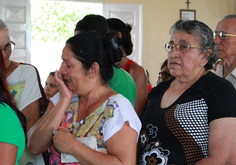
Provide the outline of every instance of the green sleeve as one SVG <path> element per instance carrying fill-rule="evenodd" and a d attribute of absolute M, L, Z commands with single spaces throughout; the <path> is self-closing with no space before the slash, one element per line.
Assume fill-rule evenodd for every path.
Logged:
<path fill-rule="evenodd" d="M 134 108 L 136 96 L 136 87 L 135 83 L 133 79 L 130 75 L 130 74 L 125 71 L 122 69 L 118 69 L 114 67 L 113 69 L 114 71 L 114 75 L 112 79 L 111 79 L 109 83 L 109 87 L 111 88 L 118 93 L 122 94 L 125 97 L 130 101 Z"/>
<path fill-rule="evenodd" d="M 1 136 L 0 137 L 0 142 L 2 142 L 12 144 L 18 147 L 17 160 L 21 156 L 24 150 L 25 146 L 25 137 L 23 129 L 19 119 L 17 115 L 14 110 L 10 109 L 12 108 L 6 104 L 4 104 L 0 103 L 0 126 L 1 124 L 0 132 Z"/>

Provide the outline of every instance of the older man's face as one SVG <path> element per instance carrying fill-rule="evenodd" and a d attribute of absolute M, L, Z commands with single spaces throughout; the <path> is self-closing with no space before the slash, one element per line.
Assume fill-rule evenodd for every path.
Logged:
<path fill-rule="evenodd" d="M 236 37 L 234 36 L 228 36 L 224 39 L 220 39 L 218 34 L 217 36 L 216 34 L 216 38 L 214 40 L 217 45 L 218 56 L 220 59 L 227 60 L 225 59 L 230 58 L 233 56 L 235 56 L 236 58 Z M 226 20 L 222 20 L 217 24 L 215 32 L 217 33 L 224 32 L 228 34 L 232 34 L 236 35 L 236 19 L 224 19 Z"/>

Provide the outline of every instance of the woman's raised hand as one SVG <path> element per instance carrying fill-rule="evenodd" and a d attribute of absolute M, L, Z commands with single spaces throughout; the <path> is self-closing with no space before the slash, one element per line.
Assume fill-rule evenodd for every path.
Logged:
<path fill-rule="evenodd" d="M 56 70 L 55 73 L 54 77 L 57 83 L 58 87 L 61 97 L 62 98 L 67 98 L 71 100 L 73 95 L 73 93 L 65 84 L 62 78 L 62 76 L 58 70 Z"/>

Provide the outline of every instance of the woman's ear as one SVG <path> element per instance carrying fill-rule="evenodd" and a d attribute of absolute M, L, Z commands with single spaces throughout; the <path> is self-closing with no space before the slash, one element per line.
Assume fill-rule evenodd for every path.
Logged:
<path fill-rule="evenodd" d="M 204 57 L 208 59 L 209 59 L 212 54 L 212 52 L 209 48 L 208 50 L 204 52 Z"/>
<path fill-rule="evenodd" d="M 212 51 L 209 49 L 203 52 L 203 56 L 202 61 L 200 65 L 204 67 L 207 63 L 210 58 L 211 54 L 212 56 Z"/>
<path fill-rule="evenodd" d="M 93 78 L 97 77 L 98 73 L 99 75 L 99 70 L 100 68 L 98 63 L 96 62 L 94 62 L 90 68 L 88 72 L 89 78 L 93 79 Z"/>

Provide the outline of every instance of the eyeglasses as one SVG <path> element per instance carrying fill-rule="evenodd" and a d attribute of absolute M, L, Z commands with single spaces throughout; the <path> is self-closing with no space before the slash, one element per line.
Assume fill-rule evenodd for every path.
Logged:
<path fill-rule="evenodd" d="M 200 49 L 201 47 L 193 45 L 191 45 L 187 43 L 174 44 L 170 43 L 166 43 L 165 45 L 165 49 L 167 52 L 171 52 L 174 48 L 175 47 L 177 47 L 175 48 L 181 52 L 181 53 L 185 53 L 189 51 L 191 48 L 195 48 Z"/>
<path fill-rule="evenodd" d="M 159 72 L 159 74 L 158 78 L 167 79 L 170 77 L 173 78 L 173 76 L 170 76 L 172 75 L 166 72 Z"/>
<path fill-rule="evenodd" d="M 227 36 L 231 36 L 236 37 L 236 35 L 232 34 L 228 34 L 225 32 L 218 32 L 220 33 L 214 32 L 214 36 L 213 36 L 215 40 L 217 34 L 221 40 L 227 39 L 226 38 Z"/>
<path fill-rule="evenodd" d="M 15 47 L 15 43 L 11 41 L 5 45 L 4 48 L 1 49 L 1 50 L 6 52 L 7 55 L 10 55 L 12 51 L 13 51 Z"/>

